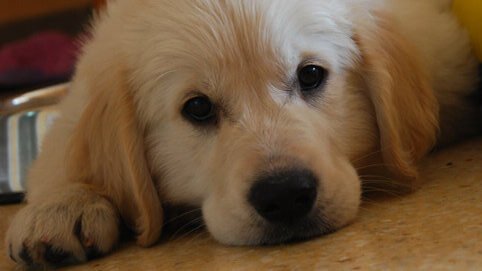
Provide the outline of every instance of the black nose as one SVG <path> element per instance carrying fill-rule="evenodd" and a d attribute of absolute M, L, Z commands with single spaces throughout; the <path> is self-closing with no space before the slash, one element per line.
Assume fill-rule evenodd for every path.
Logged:
<path fill-rule="evenodd" d="M 311 210 L 314 204 L 317 194 L 317 179 L 311 171 L 305 170 L 288 170 L 273 173 L 267 176 L 263 176 L 257 180 L 251 189 L 249 195 L 249 202 L 263 218 L 274 223 L 294 223 L 305 217 Z"/>

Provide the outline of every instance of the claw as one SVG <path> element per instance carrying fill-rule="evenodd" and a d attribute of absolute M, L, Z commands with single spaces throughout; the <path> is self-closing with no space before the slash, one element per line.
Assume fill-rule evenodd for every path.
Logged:
<path fill-rule="evenodd" d="M 92 246 L 86 250 L 86 256 L 88 260 L 91 260 L 99 258 L 102 255 L 98 248 L 94 246 Z"/>
<path fill-rule="evenodd" d="M 76 221 L 74 227 L 73 232 L 83 246 L 88 249 L 94 245 L 94 241 L 90 238 L 87 237 L 82 234 L 82 216 L 84 215 L 81 215 Z"/>
<path fill-rule="evenodd" d="M 82 237 L 82 219 L 83 215 L 80 215 L 78 219 L 76 221 L 73 230 L 74 235 L 81 241 Z"/>
<path fill-rule="evenodd" d="M 58 248 L 55 248 L 50 245 L 46 245 L 44 256 L 45 261 L 52 264 L 59 264 L 70 258 L 72 255 L 71 253 L 64 251 Z"/>
<path fill-rule="evenodd" d="M 9 255 L 10 259 L 14 261 L 14 262 L 18 262 L 17 261 L 13 256 L 13 252 L 12 245 L 10 242 L 9 247 Z"/>
<path fill-rule="evenodd" d="M 22 249 L 19 255 L 19 257 L 23 260 L 25 264 L 30 265 L 34 264 L 33 263 L 33 260 L 31 256 L 27 246 L 25 242 L 22 245 Z"/>

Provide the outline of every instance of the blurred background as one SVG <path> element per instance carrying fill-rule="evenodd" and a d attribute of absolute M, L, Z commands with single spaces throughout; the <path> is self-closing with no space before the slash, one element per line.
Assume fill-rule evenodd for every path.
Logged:
<path fill-rule="evenodd" d="M 0 0 L 0 99 L 30 90 L 68 81 L 72 73 L 77 54 L 82 40 L 88 37 L 88 23 L 96 9 L 104 1 L 90 0 Z"/>
<path fill-rule="evenodd" d="M 68 87 L 67 83 L 71 78 L 80 49 L 82 45 L 82 41 L 89 38 L 89 22 L 95 13 L 101 9 L 103 1 L 93 0 L 0 0 L 0 204 L 20 202 L 22 199 L 25 186 L 25 178 L 27 170 L 40 149 L 42 139 L 45 133 L 59 115 L 55 105 L 67 92 Z"/>

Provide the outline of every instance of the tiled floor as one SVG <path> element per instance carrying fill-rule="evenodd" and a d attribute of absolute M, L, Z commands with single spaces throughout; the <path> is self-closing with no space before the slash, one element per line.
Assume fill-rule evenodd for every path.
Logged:
<path fill-rule="evenodd" d="M 204 232 L 179 237 L 160 244 L 150 249 L 141 249 L 132 244 L 124 244 L 118 251 L 102 259 L 83 265 L 64 269 L 67 270 L 264 270 L 482 270 L 482 138 L 444 150 L 430 156 L 422 165 L 422 175 L 426 183 L 420 190 L 410 195 L 396 196 L 382 200 L 372 200 L 364 205 L 357 221 L 350 226 L 334 234 L 303 243 L 275 247 L 237 248 L 223 246 L 215 242 Z M 19 206 L 0 207 L 0 239 L 3 239 L 8 222 Z M 0 270 L 14 270 L 15 265 L 7 258 L 4 247 L 0 247 Z"/>

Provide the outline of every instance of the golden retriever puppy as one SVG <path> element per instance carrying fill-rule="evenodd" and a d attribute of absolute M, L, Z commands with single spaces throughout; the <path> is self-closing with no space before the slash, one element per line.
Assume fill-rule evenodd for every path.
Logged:
<path fill-rule="evenodd" d="M 477 108 L 465 99 L 476 86 L 476 62 L 471 53 L 468 38 L 450 13 L 450 0 L 386 0 L 138 0 L 112 0 L 106 12 L 94 23 L 92 39 L 86 43 L 70 92 L 61 105 L 62 115 L 46 138 L 42 152 L 29 174 L 27 205 L 13 220 L 7 234 L 6 245 L 13 260 L 28 265 L 52 265 L 83 261 L 110 252 L 118 241 L 120 224 L 124 223 L 134 231 L 139 245 L 150 246 L 158 240 L 163 224 L 163 204 L 189 205 L 201 208 L 205 225 L 214 238 L 225 244 L 236 245 L 276 244 L 330 233 L 352 222 L 359 208 L 362 183 L 359 170 L 381 162 L 388 176 L 410 186 L 416 186 L 418 160 L 432 149 L 438 138 L 447 142 L 461 135 L 475 133 Z"/>

